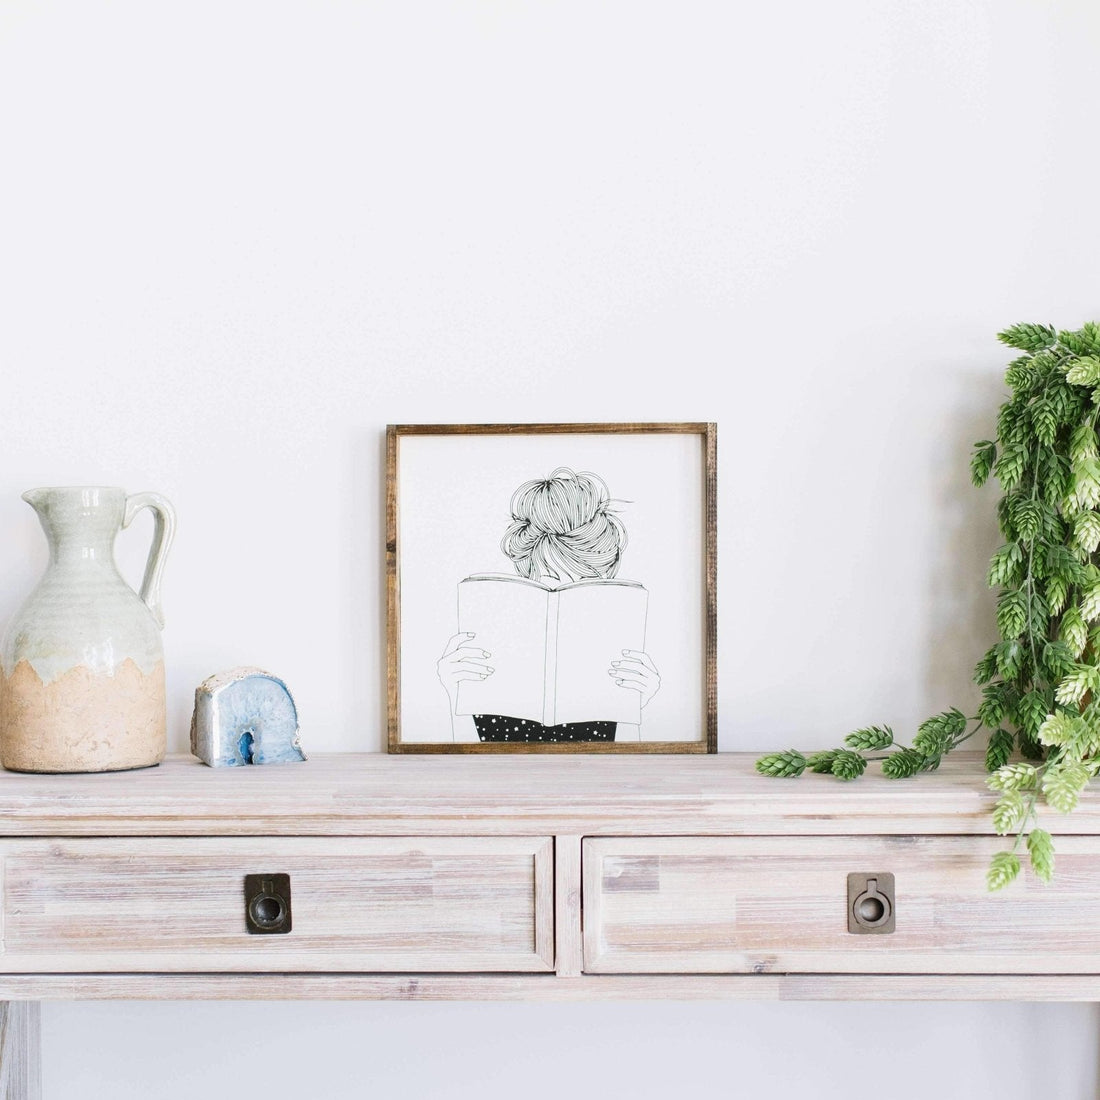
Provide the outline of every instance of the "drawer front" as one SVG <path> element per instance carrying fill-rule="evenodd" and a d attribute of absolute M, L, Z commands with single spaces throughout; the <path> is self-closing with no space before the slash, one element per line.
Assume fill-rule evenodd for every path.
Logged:
<path fill-rule="evenodd" d="M 990 895 L 983 880 L 991 854 L 1006 847 L 1005 839 L 984 837 L 714 838 L 585 839 L 583 849 L 584 970 L 590 973 L 1041 973 L 1100 973 L 1100 837 L 1059 837 L 1056 881 L 1047 887 L 1024 875 L 1005 891 Z M 894 874 L 895 931 L 887 934 L 854 934 L 848 931 L 848 873 Z"/>
<path fill-rule="evenodd" d="M 283 838 L 18 840 L 0 843 L 2 888 L 0 972 L 150 971 L 547 971 L 553 968 L 553 850 L 550 838 L 496 838 L 372 839 Z M 251 934 L 246 927 L 245 875 L 287 873 L 290 879 L 292 930 L 284 934 Z"/>

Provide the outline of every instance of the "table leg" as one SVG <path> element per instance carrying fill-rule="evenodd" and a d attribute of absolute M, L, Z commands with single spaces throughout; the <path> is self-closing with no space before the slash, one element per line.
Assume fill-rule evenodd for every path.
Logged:
<path fill-rule="evenodd" d="M 0 1001 L 0 1100 L 41 1100 L 41 1082 L 40 1001 Z"/>

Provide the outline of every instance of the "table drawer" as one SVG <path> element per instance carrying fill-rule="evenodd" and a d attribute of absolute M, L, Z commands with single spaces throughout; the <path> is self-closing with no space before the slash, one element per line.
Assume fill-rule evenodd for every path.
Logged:
<path fill-rule="evenodd" d="M 1047 887 L 1026 875 L 998 895 L 986 892 L 984 877 L 991 854 L 1008 846 L 1002 837 L 935 837 L 671 838 L 586 839 L 583 844 L 584 970 L 590 973 L 695 973 L 796 972 L 800 973 L 1100 973 L 1100 837 L 1059 837 L 1056 881 Z M 848 930 L 848 874 L 894 874 L 894 932 L 856 935 Z"/>
<path fill-rule="evenodd" d="M 553 968 L 553 844 L 549 838 L 284 838 L 15 840 L 0 842 L 2 887 L 0 972 L 155 971 L 483 971 L 490 972 L 547 971 Z M 284 934 L 252 934 L 246 928 L 245 875 L 289 874 L 292 930 Z"/>

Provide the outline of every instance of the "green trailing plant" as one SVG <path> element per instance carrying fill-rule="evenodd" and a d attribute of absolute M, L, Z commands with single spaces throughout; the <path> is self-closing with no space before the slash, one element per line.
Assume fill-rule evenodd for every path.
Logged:
<path fill-rule="evenodd" d="M 1062 814 L 1072 812 L 1087 782 L 1100 771 L 1100 441 L 1100 325 L 1090 322 L 1078 331 L 1059 331 L 1044 325 L 1018 324 L 997 335 L 1000 341 L 1022 353 L 1009 364 L 1004 379 L 1011 392 L 999 410 L 995 439 L 975 443 L 970 465 L 973 483 L 980 487 L 993 475 L 1003 488 L 997 511 L 1003 542 L 991 559 L 987 583 L 997 591 L 998 640 L 978 662 L 973 676 L 983 698 L 972 718 L 953 708 L 922 722 L 909 745 L 899 744 L 889 726 L 871 726 L 849 733 L 841 748 L 805 753 L 792 750 L 760 756 L 755 765 L 763 775 L 792 778 L 808 771 L 852 780 L 876 760 L 887 777 L 904 778 L 936 769 L 944 757 L 984 728 L 989 733 L 986 751 L 987 783 L 999 796 L 992 813 L 996 833 L 1014 837 L 1013 846 L 994 855 L 986 877 L 990 890 L 1001 889 L 1018 877 L 1023 853 L 1038 878 L 1049 883 L 1055 870 L 1052 835 L 1038 825 L 1040 804 Z"/>

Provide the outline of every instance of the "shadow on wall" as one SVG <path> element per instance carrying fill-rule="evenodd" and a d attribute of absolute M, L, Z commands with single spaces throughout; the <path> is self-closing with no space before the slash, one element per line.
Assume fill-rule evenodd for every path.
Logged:
<path fill-rule="evenodd" d="M 986 585 L 989 560 L 1000 541 L 995 508 L 1000 491 L 993 477 L 980 491 L 970 481 L 969 462 L 974 442 L 995 436 L 997 411 L 1006 393 L 1000 372 L 987 377 L 974 375 L 967 402 L 942 433 L 943 446 L 936 451 L 937 467 L 934 472 L 936 516 L 940 519 L 940 537 L 934 541 L 936 556 L 930 567 L 928 660 L 925 681 L 930 714 L 956 705 L 969 716 L 976 710 L 980 692 L 970 679 L 974 665 L 997 639 L 995 594 Z"/>
<path fill-rule="evenodd" d="M 345 685 L 344 728 L 359 739 L 351 751 L 386 751 L 387 713 L 385 684 L 386 666 L 386 583 L 385 564 L 380 549 L 384 544 L 386 516 L 385 468 L 385 433 L 379 428 L 356 427 L 352 430 L 345 458 L 352 468 L 343 475 L 351 481 L 351 497 L 338 519 L 339 562 L 346 599 L 342 610 L 341 637 L 350 640 L 350 645 L 341 647 L 341 683 Z"/>

